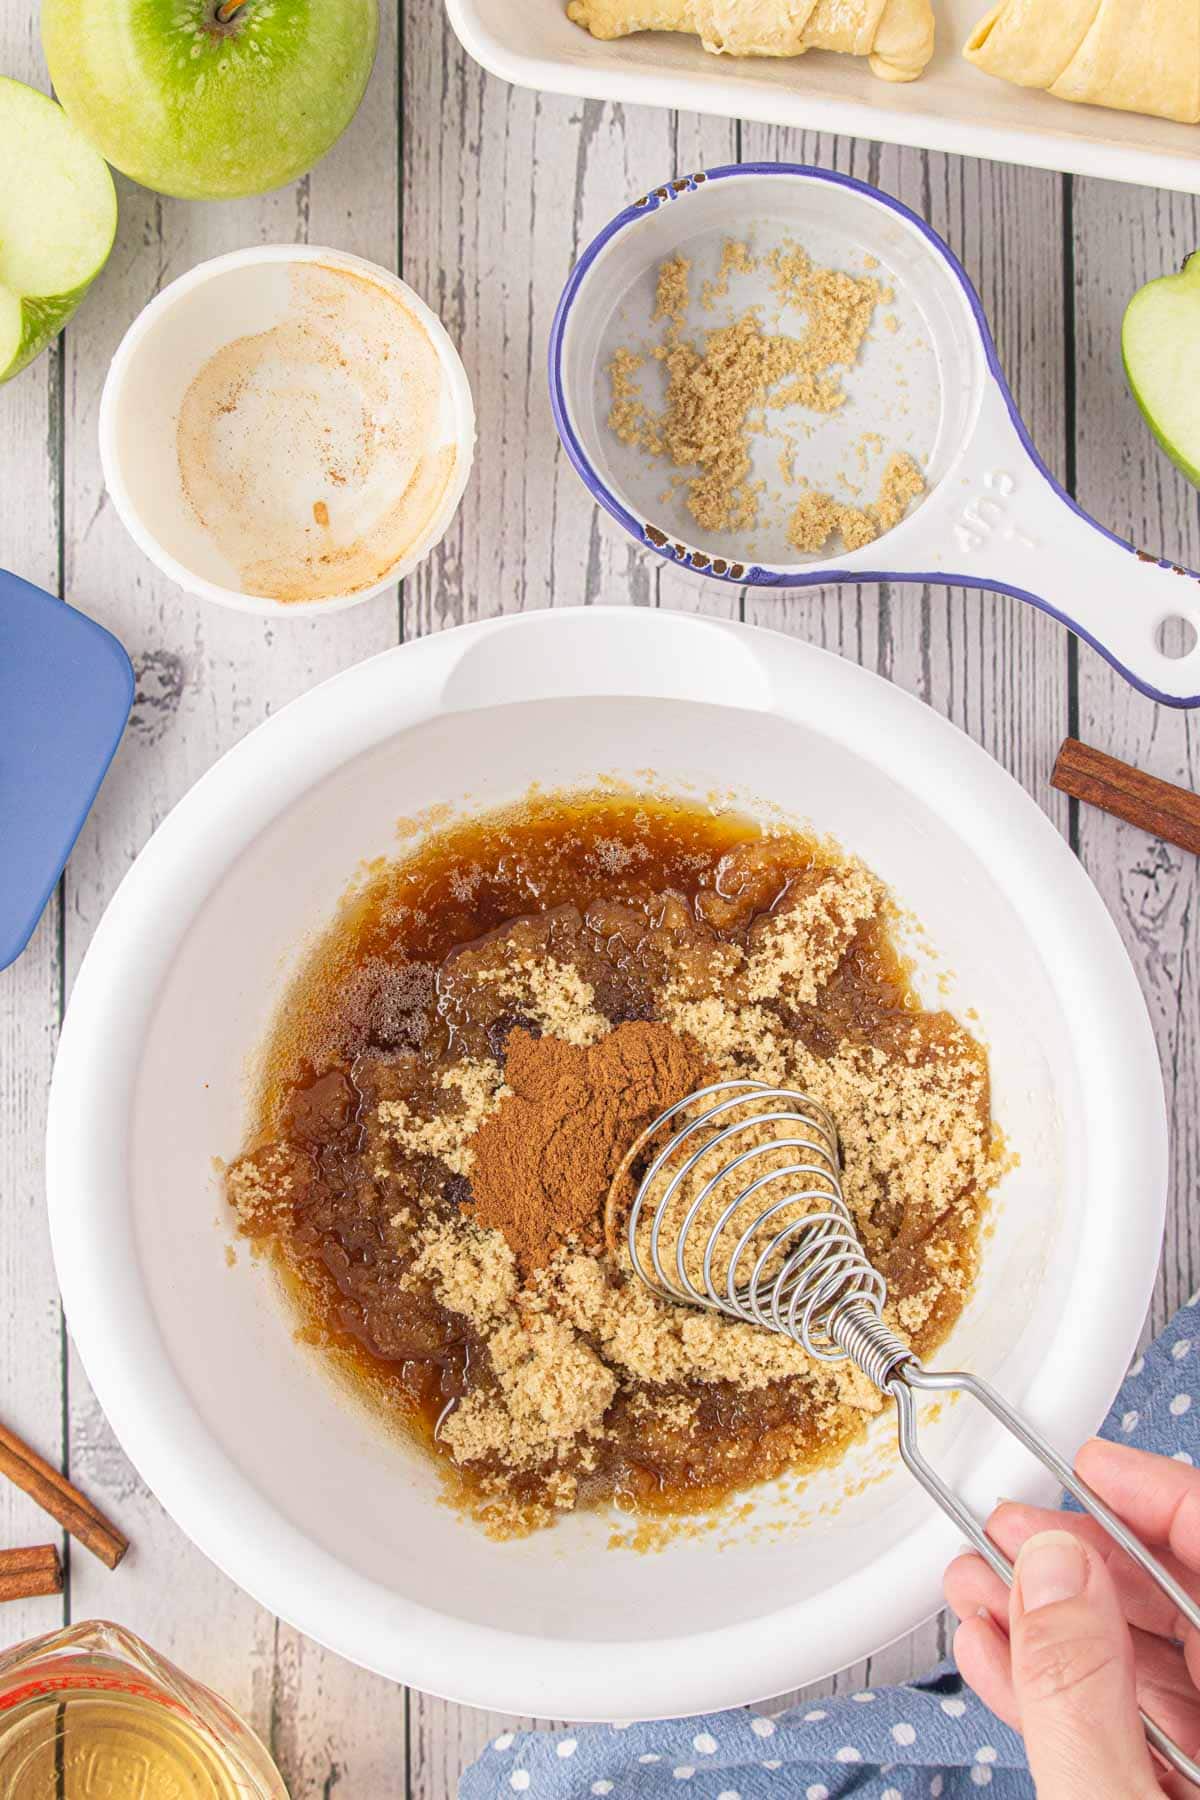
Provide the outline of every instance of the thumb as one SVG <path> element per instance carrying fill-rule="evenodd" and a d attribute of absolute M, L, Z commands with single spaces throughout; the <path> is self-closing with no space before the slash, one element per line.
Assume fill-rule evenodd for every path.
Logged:
<path fill-rule="evenodd" d="M 1162 1794 L 1138 1717 L 1132 1640 L 1107 1568 L 1079 1539 L 1063 1531 L 1048 1531 L 1029 1538 L 1018 1553 L 1010 1605 L 1012 1672 L 1021 1725 L 1039 1800 L 1134 1800 Z"/>

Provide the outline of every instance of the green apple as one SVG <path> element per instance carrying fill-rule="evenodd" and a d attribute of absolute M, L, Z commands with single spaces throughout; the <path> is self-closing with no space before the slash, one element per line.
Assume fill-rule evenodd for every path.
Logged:
<path fill-rule="evenodd" d="M 118 203 L 108 166 L 51 98 L 10 78 L 0 77 L 0 164 L 11 172 L 0 188 L 0 383 L 24 369 L 62 329 L 109 255 L 115 234 Z"/>
<path fill-rule="evenodd" d="M 371 70 L 378 36 L 378 0 L 42 0 L 42 38 L 54 88 L 68 114 L 114 166 L 149 189 L 184 198 L 230 198 L 260 193 L 291 181 L 310 169 L 336 140 L 356 112 Z"/>
<path fill-rule="evenodd" d="M 1153 280 L 1135 294 L 1125 313 L 1122 335 L 1124 364 L 1131 390 L 1155 438 L 1190 481 L 1200 487 L 1200 250 L 1187 257 L 1181 273 Z"/>

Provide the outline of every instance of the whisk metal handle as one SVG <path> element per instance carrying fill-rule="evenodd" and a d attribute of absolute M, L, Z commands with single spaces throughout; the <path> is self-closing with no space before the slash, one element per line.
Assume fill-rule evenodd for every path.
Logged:
<path fill-rule="evenodd" d="M 961 1391 L 971 1396 L 1044 1467 L 1170 1600 L 1180 1617 L 1200 1632 L 1200 1607 L 1046 1440 L 983 1381 L 965 1372 L 926 1370 L 883 1318 L 887 1282 L 864 1254 L 840 1181 L 841 1160 L 836 1127 L 824 1108 L 801 1092 L 740 1078 L 704 1087 L 661 1114 L 632 1145 L 614 1178 L 606 1206 L 605 1233 L 611 1248 L 624 1236 L 633 1273 L 662 1299 L 707 1308 L 734 1320 L 790 1336 L 818 1363 L 854 1362 L 873 1384 L 896 1400 L 900 1452 L 905 1465 L 997 1575 L 1011 1587 L 1013 1567 L 968 1508 L 930 1465 L 918 1445 L 917 1391 Z M 1200 1766 L 1141 1711 L 1147 1741 L 1165 1763 L 1200 1789 Z M 651 1155 L 620 1231 L 622 1183 L 647 1148 Z M 701 1270 L 688 1268 L 690 1237 L 703 1238 Z M 752 1129 L 759 1128 L 758 1143 L 745 1142 Z M 699 1186 L 694 1196 L 685 1187 L 689 1177 Z"/>
<path fill-rule="evenodd" d="M 963 1392 L 978 1402 L 1039 1462 L 1147 1575 L 1193 1629 L 1200 1630 L 1200 1607 L 1154 1556 L 1046 1440 L 985 1382 L 967 1372 L 927 1370 L 896 1339 L 894 1343 L 898 1356 L 881 1384 L 896 1401 L 900 1453 L 905 1465 L 1000 1578 L 1012 1586 L 1013 1566 L 966 1506 L 930 1465 L 918 1445 L 916 1391 Z M 1164 1761 L 1193 1784 L 1200 1788 L 1200 1764 L 1180 1748 L 1142 1709 L 1138 1709 L 1148 1743 Z M 878 1350 L 880 1324 L 872 1317 Z"/>
<path fill-rule="evenodd" d="M 1054 1477 L 1161 1590 L 1191 1627 L 1200 1631 L 1200 1606 L 1094 1491 L 1074 1472 L 1069 1463 L 983 1380 L 966 1372 L 927 1370 L 915 1359 L 894 1373 L 888 1390 L 896 1395 L 899 1408 L 901 1452 L 906 1464 L 943 1506 L 949 1500 L 960 1506 L 917 1448 L 915 1408 L 911 1390 L 965 1392 L 987 1409 Z M 1012 1567 L 964 1510 L 964 1529 L 969 1521 L 968 1536 L 1000 1576 L 1011 1581 Z"/>

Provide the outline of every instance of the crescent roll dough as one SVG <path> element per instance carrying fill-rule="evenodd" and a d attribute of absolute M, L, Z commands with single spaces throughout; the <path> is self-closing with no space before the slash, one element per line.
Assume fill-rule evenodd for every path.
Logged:
<path fill-rule="evenodd" d="M 1043 89 L 1063 99 L 1157 115 L 1187 123 L 1200 123 L 1200 0 L 1020 0 L 1000 0 L 980 23 L 964 48 L 965 56 L 987 72 L 1022 85 Z"/>
<path fill-rule="evenodd" d="M 670 30 L 697 34 L 708 52 L 748 56 L 797 56 L 811 49 L 832 50 L 869 58 L 873 73 L 888 81 L 910 81 L 921 74 L 933 53 L 934 21 L 931 0 L 569 0 L 568 17 L 598 38 L 610 39 L 645 30 Z"/>

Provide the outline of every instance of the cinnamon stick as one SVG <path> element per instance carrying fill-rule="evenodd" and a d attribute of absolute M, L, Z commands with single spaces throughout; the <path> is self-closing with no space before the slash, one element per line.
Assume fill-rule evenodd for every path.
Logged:
<path fill-rule="evenodd" d="M 128 1549 L 128 1541 L 100 1511 L 58 1471 L 0 1424 L 0 1471 L 31 1497 L 65 1529 L 111 1569 L 115 1569 Z"/>
<path fill-rule="evenodd" d="M 0 1602 L 58 1594 L 63 1589 L 63 1572 L 57 1548 L 53 1544 L 34 1547 L 0 1550 Z"/>
<path fill-rule="evenodd" d="M 1051 778 L 1052 786 L 1195 854 L 1200 854 L 1200 795 L 1147 774 L 1070 737 L 1062 745 Z"/>

